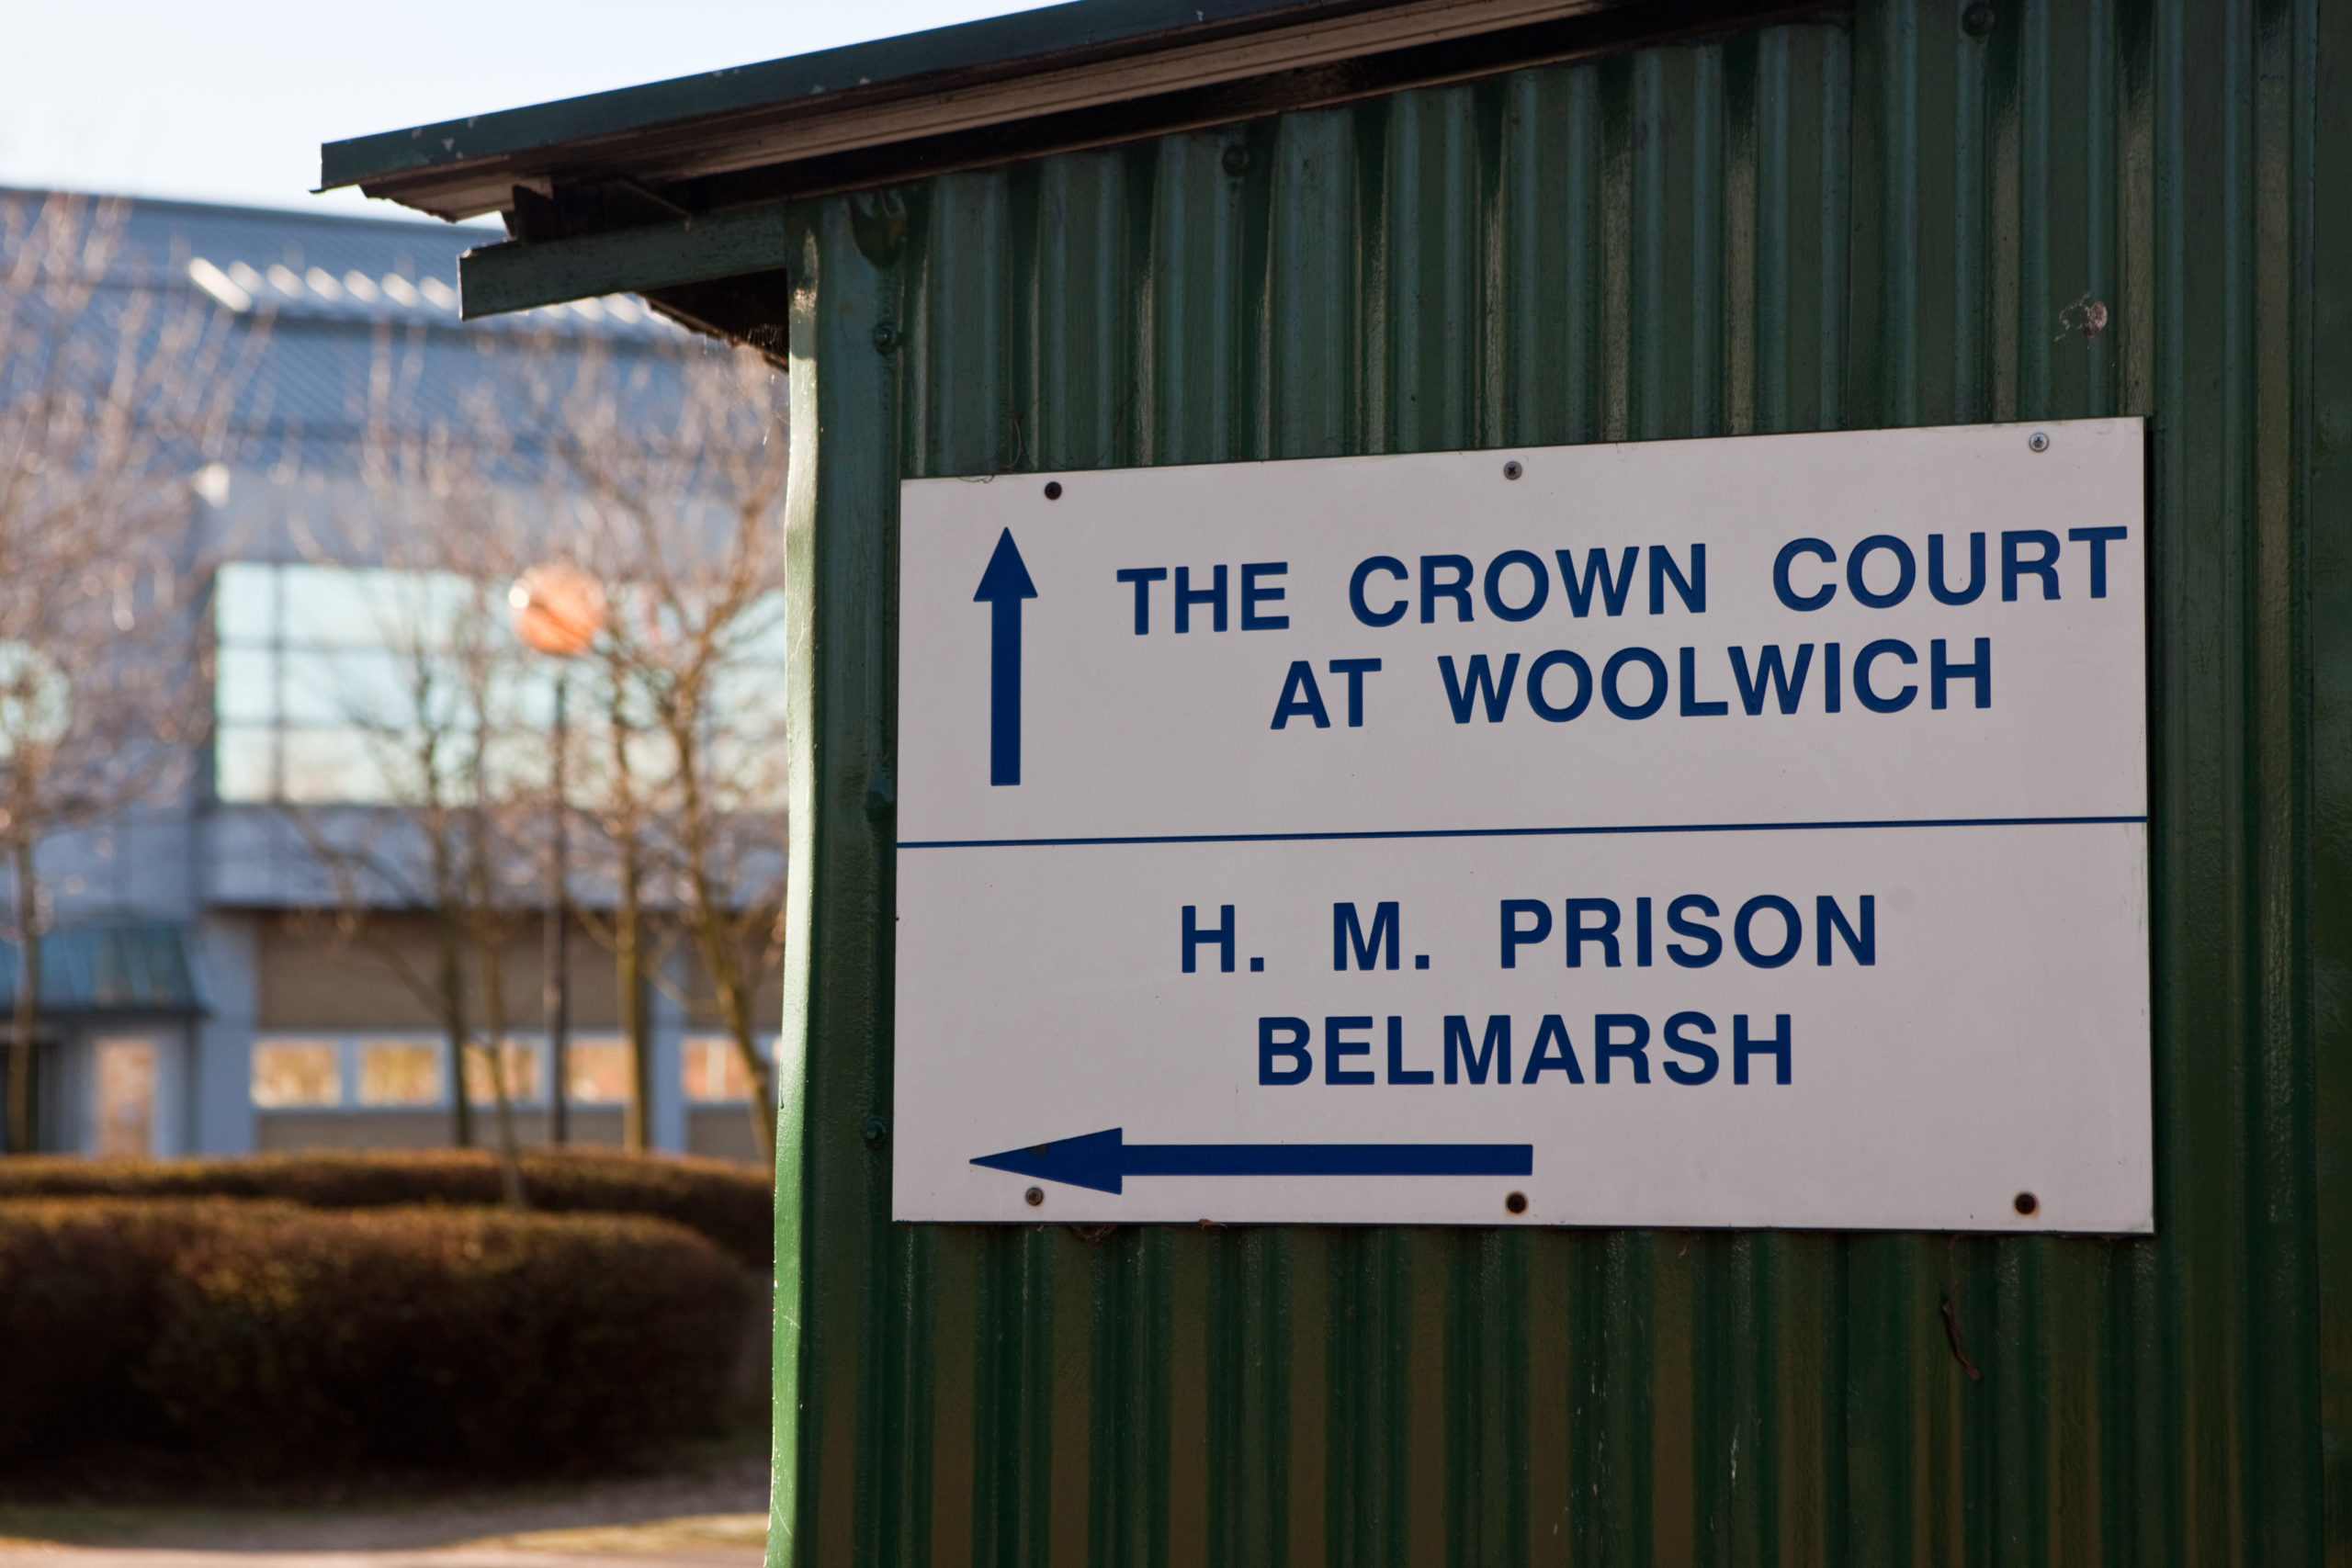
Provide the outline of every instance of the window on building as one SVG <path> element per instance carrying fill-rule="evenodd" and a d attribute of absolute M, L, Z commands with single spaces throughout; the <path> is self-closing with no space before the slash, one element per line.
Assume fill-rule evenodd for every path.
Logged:
<path fill-rule="evenodd" d="M 334 1041 L 313 1039 L 276 1039 L 256 1042 L 252 1049 L 250 1088 L 252 1104 L 262 1109 L 332 1108 L 342 1104 L 343 1088 L 339 1048 Z"/>
<path fill-rule="evenodd" d="M 541 1049 L 537 1044 L 509 1040 L 500 1048 L 496 1063 L 503 1069 L 505 1096 L 512 1102 L 535 1103 L 542 1098 Z M 464 1053 L 468 1099 L 476 1106 L 495 1105 L 500 1086 L 492 1078 L 492 1058 L 491 1052 L 479 1044 L 469 1044 Z"/>
<path fill-rule="evenodd" d="M 684 1095 L 689 1101 L 699 1103 L 742 1102 L 750 1100 L 751 1082 L 733 1041 L 727 1036 L 689 1036 L 683 1042 L 682 1063 Z M 773 1061 L 773 1047 L 763 1042 L 763 1056 Z"/>
<path fill-rule="evenodd" d="M 485 715 L 492 737 L 481 760 L 493 785 L 543 777 L 546 748 L 537 737 L 552 720 L 555 661 L 524 649 L 513 633 L 505 585 L 449 573 L 232 561 L 215 575 L 215 792 L 224 802 L 392 805 L 461 798 L 475 776 L 473 744 Z M 711 691 L 708 746 L 727 809 L 775 809 L 782 805 L 781 673 L 786 650 L 780 593 L 749 610 Z M 583 801 L 594 796 L 606 759 L 596 748 L 584 748 L 574 785 Z M 658 735 L 646 731 L 632 745 L 642 775 L 658 777 L 667 764 Z M 432 736 L 435 779 L 425 777 L 425 737 Z"/>
<path fill-rule="evenodd" d="M 429 1106 L 441 1102 L 445 1092 L 440 1043 L 424 1040 L 372 1040 L 358 1045 L 358 1103 L 368 1107 Z"/>
<path fill-rule="evenodd" d="M 420 736 L 454 737 L 435 763 L 443 791 L 469 776 L 473 713 L 485 708 L 499 725 L 542 725 L 550 703 L 552 671 L 522 656 L 508 626 L 503 588 L 452 574 L 236 561 L 223 565 L 216 576 L 216 791 L 224 801 L 398 804 L 422 800 L 426 793 Z"/>
<path fill-rule="evenodd" d="M 567 1091 L 571 1101 L 582 1104 L 625 1104 L 632 1098 L 628 1047 L 625 1040 L 605 1037 L 572 1037 L 566 1044 Z"/>

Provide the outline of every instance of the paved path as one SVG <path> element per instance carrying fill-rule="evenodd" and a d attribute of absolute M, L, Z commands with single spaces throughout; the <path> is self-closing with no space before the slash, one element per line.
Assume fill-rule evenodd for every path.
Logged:
<path fill-rule="evenodd" d="M 553 1550 L 523 1543 L 485 1542 L 421 1550 L 305 1551 L 65 1546 L 52 1542 L 0 1542 L 0 1563 L 12 1568 L 756 1568 L 764 1559 L 760 1546 L 710 1546 L 698 1549 L 638 1548 L 619 1543 L 588 1551 Z"/>
<path fill-rule="evenodd" d="M 0 1506 L 0 1568 L 757 1568 L 764 1554 L 765 1456 L 737 1453 L 689 1472 L 575 1486 L 347 1507 L 247 1508 Z"/>

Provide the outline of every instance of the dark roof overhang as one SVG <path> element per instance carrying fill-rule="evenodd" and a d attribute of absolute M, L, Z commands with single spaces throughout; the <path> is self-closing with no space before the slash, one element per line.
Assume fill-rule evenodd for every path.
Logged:
<path fill-rule="evenodd" d="M 322 148 L 322 187 L 351 186 L 451 220 L 499 211 L 514 241 L 470 253 L 460 268 L 465 314 L 478 316 L 607 292 L 640 292 L 692 323 L 742 336 L 744 314 L 780 311 L 779 204 L 808 197 L 1201 127 L 1753 24 L 1772 17 L 1838 9 L 1823 0 L 1078 0 L 1069 4 L 731 70 L 337 142 Z"/>

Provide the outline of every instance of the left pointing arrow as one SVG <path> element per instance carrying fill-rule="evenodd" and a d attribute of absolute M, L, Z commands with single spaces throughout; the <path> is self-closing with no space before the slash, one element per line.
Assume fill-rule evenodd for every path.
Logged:
<path fill-rule="evenodd" d="M 1304 1144 L 1133 1145 L 1125 1143 L 1123 1129 L 1115 1128 L 974 1158 L 971 1164 L 1116 1194 L 1122 1193 L 1125 1178 L 1142 1176 L 1529 1176 L 1533 1171 L 1532 1144 Z"/>
<path fill-rule="evenodd" d="M 974 603 L 989 603 L 992 608 L 990 677 L 990 785 L 1017 785 L 1021 781 L 1022 602 L 1039 596 L 1008 527 L 1002 532 L 974 595 Z"/>

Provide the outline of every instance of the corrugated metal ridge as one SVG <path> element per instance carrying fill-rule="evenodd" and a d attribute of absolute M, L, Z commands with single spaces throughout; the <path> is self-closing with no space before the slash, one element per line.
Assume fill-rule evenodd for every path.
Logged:
<path fill-rule="evenodd" d="M 1777 28 L 907 184 L 902 240 L 876 244 L 872 201 L 807 202 L 789 263 L 813 301 L 792 316 L 797 488 L 788 523 L 794 853 L 781 1124 L 777 1468 L 770 1562 L 1015 1565 L 1808 1564 L 2345 1563 L 2352 1534 L 2352 8 L 2314 0 L 1865 0 L 1842 25 Z M 2121 414 L 2149 420 L 2151 911 L 2159 1233 L 2137 1239 L 1769 1232 L 908 1225 L 890 1220 L 893 1003 L 894 851 L 876 790 L 896 776 L 897 491 L 902 478 Z"/>
<path fill-rule="evenodd" d="M 1346 0 L 1342 3 L 1185 6 L 1190 21 L 1148 11 L 1157 27 L 1083 26 L 1060 33 L 1034 26 L 1009 47 L 958 49 L 967 32 L 1040 17 L 1076 22 L 1134 9 L 1114 0 L 1078 0 L 1078 4 L 721 73 L 327 144 L 322 149 L 322 189 L 349 185 L 451 219 L 508 207 L 513 185 L 571 168 L 662 183 L 971 132 L 1209 88 L 1354 66 L 1367 59 L 1580 17 L 1658 13 L 1643 29 L 1653 35 L 1792 8 L 1750 0 Z M 1340 96 L 1306 75 L 1288 100 L 1257 105 L 1257 112 Z M 1540 49 L 1476 67 L 1483 72 L 1543 57 Z M 1234 106 L 1221 103 L 1206 118 L 1231 118 Z M 1062 138 L 1061 148 L 1105 138 Z"/>

